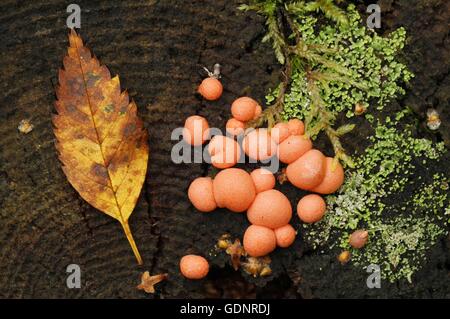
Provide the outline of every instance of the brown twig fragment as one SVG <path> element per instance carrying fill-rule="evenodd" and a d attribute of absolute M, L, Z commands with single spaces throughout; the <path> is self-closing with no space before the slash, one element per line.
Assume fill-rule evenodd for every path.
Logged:
<path fill-rule="evenodd" d="M 139 290 L 143 290 L 147 293 L 155 293 L 155 289 L 154 286 L 164 280 L 167 279 L 168 275 L 167 273 L 159 274 L 151 276 L 148 271 L 145 271 L 142 275 L 141 279 L 141 283 L 136 287 Z"/>
<path fill-rule="evenodd" d="M 247 261 L 242 264 L 243 268 L 246 272 L 254 277 L 256 277 L 261 276 L 259 277 L 269 276 L 272 272 L 272 270 L 270 266 L 271 261 L 270 257 L 266 256 L 264 257 L 258 257 L 260 258 L 250 257 L 247 260 Z"/>
<path fill-rule="evenodd" d="M 238 270 L 241 264 L 241 257 L 247 255 L 239 239 L 234 239 L 236 240 L 232 243 L 228 234 L 225 234 L 218 239 L 217 246 L 218 248 L 224 250 L 229 255 L 230 255 L 232 265 L 234 270 Z"/>

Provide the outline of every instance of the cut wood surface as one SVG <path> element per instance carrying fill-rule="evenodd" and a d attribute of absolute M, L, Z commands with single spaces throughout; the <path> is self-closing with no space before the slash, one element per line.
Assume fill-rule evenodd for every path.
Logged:
<path fill-rule="evenodd" d="M 129 221 L 145 265 L 138 266 L 118 222 L 99 212 L 83 200 L 67 181 L 58 159 L 52 125 L 58 69 L 66 52 L 68 30 L 65 26 L 67 2 L 58 0 L 20 2 L 5 0 L 0 4 L 0 134 L 0 298 L 7 298 L 84 298 L 223 297 L 449 297 L 449 239 L 443 240 L 430 252 L 427 264 L 416 276 L 414 285 L 384 285 L 380 291 L 365 289 L 361 283 L 367 274 L 352 267 L 336 267 L 335 256 L 309 253 L 303 257 L 301 242 L 278 256 L 272 277 L 257 281 L 233 271 L 226 256 L 217 256 L 208 279 L 198 282 L 186 281 L 178 272 L 178 261 L 187 253 L 209 254 L 218 238 L 224 233 L 241 236 L 246 225 L 246 218 L 220 210 L 211 214 L 198 214 L 187 199 L 187 187 L 192 179 L 208 173 L 209 167 L 203 164 L 176 165 L 171 161 L 170 152 L 175 142 L 170 140 L 172 129 L 182 126 L 186 117 L 197 114 L 207 117 L 211 127 L 223 128 L 230 115 L 229 105 L 237 96 L 248 94 L 262 102 L 268 89 L 277 83 L 279 69 L 270 47 L 260 43 L 264 33 L 263 20 L 255 15 L 236 11 L 238 1 L 215 0 L 199 1 L 78 1 L 83 13 L 80 34 L 102 63 L 108 66 L 112 75 L 120 74 L 121 85 L 137 103 L 139 113 L 149 133 L 150 156 L 146 181 L 136 207 Z M 408 0 L 397 0 L 384 17 L 385 29 L 403 24 L 412 29 L 410 41 L 416 46 L 407 50 L 408 64 L 422 61 L 411 68 L 417 75 L 405 100 L 421 115 L 428 105 L 448 103 L 449 86 L 448 57 L 448 32 L 440 27 L 449 22 L 448 5 L 445 0 L 422 11 Z M 202 65 L 211 68 L 215 63 L 222 64 L 224 94 L 218 102 L 206 102 L 194 93 L 203 76 Z M 168 273 L 168 279 L 156 286 L 156 295 L 149 295 L 136 288 L 144 271 L 151 274 Z M 77 263 L 81 269 L 81 289 L 67 289 L 66 266 Z M 344 143 L 350 152 L 367 145 L 363 136 L 352 135 Z M 35 128 L 28 134 L 20 134 L 16 128 L 22 119 L 29 119 Z M 317 146 L 331 152 L 326 140 L 319 139 Z M 299 192 L 286 190 L 291 201 L 299 198 Z M 444 132 L 448 131 L 448 110 L 443 121 Z"/>

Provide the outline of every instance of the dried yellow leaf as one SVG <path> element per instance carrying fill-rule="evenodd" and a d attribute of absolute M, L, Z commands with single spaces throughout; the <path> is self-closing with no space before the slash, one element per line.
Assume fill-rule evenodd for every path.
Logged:
<path fill-rule="evenodd" d="M 72 30 L 69 36 L 70 47 L 63 61 L 64 69 L 59 70 L 59 84 L 56 89 L 57 99 L 55 106 L 58 114 L 53 117 L 54 130 L 57 140 L 56 145 L 64 172 L 71 184 L 86 201 L 97 209 L 118 220 L 123 228 L 139 264 L 143 263 L 128 224 L 128 220 L 135 206 L 145 179 L 149 152 L 146 131 L 137 114 L 137 106 L 132 100 L 130 103 L 127 92 L 121 92 L 118 75 L 112 78 L 108 69 L 98 61 L 84 45 L 81 37 Z"/>

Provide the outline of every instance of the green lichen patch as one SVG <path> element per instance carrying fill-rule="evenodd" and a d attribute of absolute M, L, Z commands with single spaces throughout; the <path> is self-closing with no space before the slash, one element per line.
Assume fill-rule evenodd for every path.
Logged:
<path fill-rule="evenodd" d="M 241 6 L 241 10 L 254 10 L 266 18 L 267 33 L 263 41 L 271 41 L 277 60 L 284 65 L 282 80 L 266 97 L 268 106 L 260 116 L 246 125 L 253 127 L 261 126 L 267 121 L 269 129 L 278 121 L 299 118 L 304 121 L 306 134 L 314 140 L 320 132 L 325 132 L 331 143 L 336 157 L 347 167 L 353 167 L 354 163 L 340 142 L 340 138 L 355 128 L 354 124 L 345 124 L 338 128 L 333 127 L 339 114 L 345 114 L 349 117 L 372 111 L 374 107 L 378 110 L 383 109 L 386 103 L 405 93 L 403 85 L 414 76 L 398 58 L 398 54 L 404 46 L 406 39 L 406 31 L 401 27 L 385 37 L 366 27 L 354 5 L 348 5 L 345 10 L 335 4 L 333 0 L 313 1 L 250 0 L 248 5 Z"/>
<path fill-rule="evenodd" d="M 445 151 L 443 143 L 433 144 L 430 140 L 412 137 L 411 128 L 406 127 L 399 130 L 396 126 L 397 120 L 389 118 L 382 124 L 378 123 L 374 135 L 369 137 L 371 144 L 360 157 L 355 160 L 356 168 L 347 174 L 346 181 L 337 194 L 327 197 L 328 211 L 324 219 L 316 224 L 303 226 L 306 241 L 314 247 L 326 245 L 337 246 L 352 251 L 352 261 L 356 266 L 365 267 L 371 264 L 380 264 L 383 278 L 393 281 L 404 278 L 410 281 L 414 272 L 418 270 L 424 260 L 427 251 L 442 236 L 448 233 L 449 214 L 449 184 L 448 176 L 445 172 L 445 162 L 440 160 Z M 368 244 L 361 250 L 351 249 L 348 243 L 348 237 L 355 229 L 367 229 L 370 235 Z M 430 171 L 430 167 L 441 167 L 443 170 Z M 404 114 L 397 115 L 393 118 L 401 118 Z"/>
<path fill-rule="evenodd" d="M 267 106 L 261 116 L 247 124 L 254 128 L 266 123 L 270 129 L 275 122 L 297 117 L 304 121 L 306 135 L 313 139 L 323 131 L 331 143 L 335 156 L 347 169 L 345 182 L 338 193 L 327 197 L 328 212 L 321 222 L 311 225 L 303 225 L 302 233 L 306 242 L 313 246 L 331 247 L 335 246 L 352 251 L 352 262 L 359 267 L 366 267 L 374 262 L 382 267 L 382 277 L 394 281 L 403 278 L 411 280 L 414 273 L 421 265 L 429 248 L 448 231 L 449 214 L 448 175 L 443 158 L 445 152 L 443 143 L 433 144 L 430 140 L 419 138 L 412 134 L 414 120 L 404 117 L 408 115 L 407 109 L 392 116 L 386 115 L 387 104 L 405 93 L 404 85 L 414 76 L 400 60 L 399 54 L 406 42 L 406 29 L 400 28 L 387 35 L 382 35 L 366 27 L 354 5 L 350 4 L 344 9 L 344 2 L 329 0 L 294 1 L 272 0 L 247 0 L 248 4 L 241 6 L 242 10 L 254 10 L 265 18 L 267 33 L 263 40 L 271 42 L 277 59 L 283 66 L 281 81 L 267 96 Z M 358 135 L 358 120 L 351 120 L 355 124 L 342 123 L 341 127 L 334 128 L 336 119 L 342 120 L 348 116 L 363 115 L 374 131 L 373 135 L 368 138 L 370 146 L 361 154 L 347 154 L 341 142 L 342 136 L 353 130 Z M 363 227 L 369 231 L 369 242 L 362 250 L 352 250 L 348 243 L 350 233 Z"/>
<path fill-rule="evenodd" d="M 303 39 L 310 46 L 322 46 L 330 49 L 329 60 L 346 69 L 346 80 L 335 74 L 318 83 L 320 90 L 321 96 L 329 112 L 336 114 L 344 111 L 349 117 L 353 116 L 355 106 L 358 102 L 366 109 L 370 110 L 370 107 L 383 108 L 386 103 L 395 98 L 404 94 L 402 83 L 407 82 L 413 77 L 412 73 L 408 71 L 406 66 L 397 60 L 397 55 L 404 46 L 406 38 L 406 31 L 402 28 L 397 29 L 386 37 L 381 36 L 365 27 L 359 14 L 354 5 L 349 5 L 346 11 L 348 24 L 318 24 L 317 18 L 306 12 L 299 11 L 296 21 Z M 304 120 L 310 111 L 310 98 L 307 90 L 306 75 L 302 68 L 296 68 L 293 73 L 290 92 L 285 95 L 284 115 L 286 119 L 297 117 Z M 266 97 L 269 103 L 277 97 L 277 89 Z"/>

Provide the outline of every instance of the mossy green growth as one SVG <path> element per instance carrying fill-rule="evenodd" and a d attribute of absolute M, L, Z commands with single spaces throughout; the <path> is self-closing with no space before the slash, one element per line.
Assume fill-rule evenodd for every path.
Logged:
<path fill-rule="evenodd" d="M 405 93 L 402 84 L 409 81 L 413 75 L 397 58 L 399 52 L 404 46 L 406 38 L 406 31 L 402 28 L 397 29 L 386 37 L 380 36 L 375 32 L 365 27 L 359 14 L 354 5 L 349 5 L 345 13 L 348 21 L 346 24 L 319 24 L 316 17 L 307 11 L 297 10 L 295 22 L 305 43 L 310 46 L 319 46 L 329 48 L 328 59 L 346 69 L 347 75 L 343 77 L 336 74 L 335 79 L 331 75 L 318 83 L 320 94 L 329 112 L 336 114 L 344 112 L 350 117 L 354 115 L 355 104 L 359 103 L 370 111 L 370 106 L 381 110 L 387 102 Z M 289 92 L 285 95 L 284 104 L 284 119 L 295 118 L 304 119 L 309 111 L 310 103 L 305 70 L 300 66 L 294 68 Z M 268 104 L 272 103 L 278 94 L 277 88 L 266 97 Z M 318 63 L 312 68 L 325 68 Z"/>
<path fill-rule="evenodd" d="M 400 114 L 382 124 L 378 123 L 373 136 L 369 137 L 371 144 L 360 157 L 356 159 L 356 169 L 348 173 L 344 184 L 336 195 L 327 196 L 328 212 L 322 221 L 313 225 L 305 225 L 303 231 L 306 241 L 313 246 L 337 246 L 351 251 L 353 263 L 364 268 L 373 263 L 380 265 L 382 277 L 391 281 L 405 278 L 410 281 L 414 272 L 418 270 L 424 260 L 427 251 L 442 236 L 448 233 L 448 226 L 450 222 L 449 195 L 449 181 L 444 165 L 440 160 L 445 151 L 443 143 L 433 144 L 430 140 L 413 138 L 410 127 L 397 128 L 397 118 L 404 116 Z M 368 229 L 370 236 L 367 244 L 362 250 L 352 249 L 348 243 L 349 236 L 355 229 Z M 443 169 L 433 172 L 430 167 Z"/>
<path fill-rule="evenodd" d="M 335 158 L 347 167 L 354 167 L 352 159 L 345 151 L 340 139 L 355 128 L 354 124 L 344 124 L 339 128 L 334 127 L 338 114 L 343 113 L 350 117 L 355 113 L 354 108 L 359 115 L 373 107 L 381 110 L 386 102 L 404 93 L 402 84 L 409 81 L 413 75 L 407 70 L 406 66 L 397 60 L 398 52 L 404 47 L 406 32 L 402 27 L 386 37 L 381 36 L 365 27 L 355 5 L 348 5 L 344 11 L 342 1 L 326 0 L 298 1 L 292 0 L 249 0 L 238 8 L 244 11 L 254 10 L 265 18 L 267 32 L 262 41 L 271 41 L 276 58 L 283 66 L 283 76 L 280 84 L 267 95 L 267 107 L 258 118 L 246 124 L 251 127 L 259 127 L 266 123 L 270 129 L 277 122 L 296 117 L 302 119 L 305 125 L 305 134 L 312 139 L 316 138 L 320 132 L 324 132 L 332 144 Z"/>

